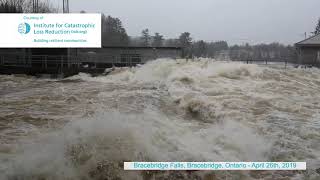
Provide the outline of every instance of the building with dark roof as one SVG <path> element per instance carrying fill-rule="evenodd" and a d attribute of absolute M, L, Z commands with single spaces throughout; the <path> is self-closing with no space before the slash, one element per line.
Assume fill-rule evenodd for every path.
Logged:
<path fill-rule="evenodd" d="M 304 40 L 297 43 L 295 45 L 298 51 L 298 63 L 302 64 L 306 64 L 320 67 L 320 34 L 319 34 L 317 35 L 316 35 Z"/>

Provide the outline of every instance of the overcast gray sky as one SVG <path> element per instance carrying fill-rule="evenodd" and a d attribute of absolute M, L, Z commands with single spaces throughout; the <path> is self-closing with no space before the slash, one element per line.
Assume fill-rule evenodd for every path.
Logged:
<path fill-rule="evenodd" d="M 193 38 L 197 40 L 201 39 L 209 41 L 225 40 L 232 44 L 236 43 L 241 44 L 246 42 L 253 43 L 260 43 L 279 42 L 289 44 L 296 42 L 304 38 L 304 32 L 310 32 L 314 30 L 317 19 L 320 17 L 320 0 L 70 0 L 70 8 L 72 12 L 77 12 L 84 10 L 87 12 L 101 12 L 121 19 L 127 31 L 130 36 L 139 36 L 142 29 L 149 28 L 152 33 L 157 32 L 171 38 L 177 37 L 182 32 L 187 31 L 191 33 Z"/>

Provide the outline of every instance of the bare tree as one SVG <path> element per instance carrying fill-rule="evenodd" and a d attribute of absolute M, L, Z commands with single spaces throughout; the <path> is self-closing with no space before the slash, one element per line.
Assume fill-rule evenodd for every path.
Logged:
<path fill-rule="evenodd" d="M 39 0 L 38 8 L 36 12 L 39 13 L 54 13 L 58 12 L 58 8 L 54 7 L 50 2 L 49 0 Z M 24 12 L 28 13 L 32 13 L 34 12 L 33 5 L 33 0 L 22 0 L 24 1 L 23 8 Z"/>
<path fill-rule="evenodd" d="M 23 12 L 23 10 L 24 0 L 1 0 L 0 3 L 0 13 L 19 13 Z"/>
<path fill-rule="evenodd" d="M 0 0 L 0 12 L 9 13 L 23 13 L 21 12 L 30 13 L 35 12 L 34 9 L 34 4 L 33 0 Z M 58 12 L 58 9 L 53 7 L 49 0 L 39 0 L 39 2 L 38 7 L 36 12 L 39 13 L 49 13 Z"/>

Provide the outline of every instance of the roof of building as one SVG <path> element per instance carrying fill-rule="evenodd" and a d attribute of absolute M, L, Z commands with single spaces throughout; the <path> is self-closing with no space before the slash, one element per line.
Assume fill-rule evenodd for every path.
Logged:
<path fill-rule="evenodd" d="M 296 46 L 320 46 L 320 34 L 316 34 L 318 35 L 315 35 L 311 37 L 297 43 L 296 42 Z"/>

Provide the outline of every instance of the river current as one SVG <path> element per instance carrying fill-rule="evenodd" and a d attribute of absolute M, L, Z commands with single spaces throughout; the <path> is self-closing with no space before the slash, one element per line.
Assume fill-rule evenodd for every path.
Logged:
<path fill-rule="evenodd" d="M 306 179 L 315 180 L 320 178 L 320 70 L 315 68 L 305 69 L 272 65 L 265 66 L 235 62 L 225 62 L 208 59 L 200 59 L 195 61 L 159 59 L 138 67 L 128 68 L 117 68 L 107 75 L 93 77 L 87 74 L 81 74 L 63 79 L 54 79 L 38 78 L 20 75 L 0 75 L 0 179 L 17 180 L 23 179 L 49 180 L 60 179 L 64 180 L 137 179 L 206 179 Z M 308 171 L 243 171 L 189 172 L 179 171 L 157 172 L 129 172 L 123 170 L 123 161 L 207 161 L 211 162 L 228 161 L 292 161 L 307 162 Z"/>

